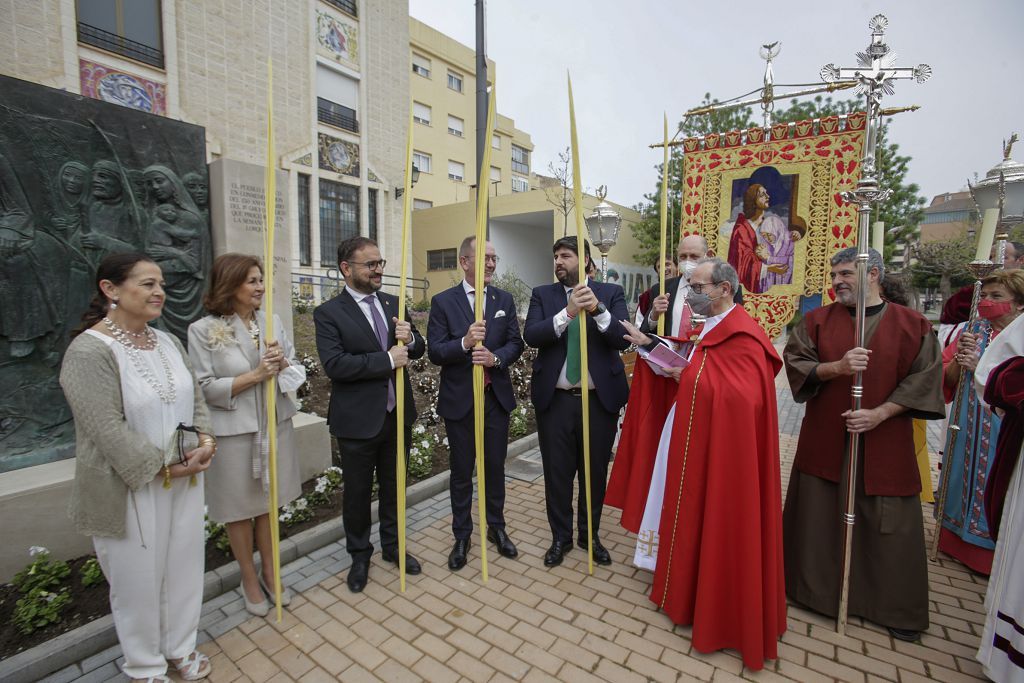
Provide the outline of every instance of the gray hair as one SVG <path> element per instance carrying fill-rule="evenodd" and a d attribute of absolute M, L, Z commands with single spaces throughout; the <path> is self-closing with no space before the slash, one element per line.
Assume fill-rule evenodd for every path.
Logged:
<path fill-rule="evenodd" d="M 870 272 L 872 268 L 877 268 L 879 283 L 884 278 L 885 272 L 883 261 L 881 255 L 875 250 L 869 248 L 868 253 L 867 268 L 866 272 Z M 856 247 L 849 247 L 840 251 L 833 256 L 830 261 L 831 266 L 835 266 L 846 263 L 855 262 L 858 255 L 858 251 Z"/>
<path fill-rule="evenodd" d="M 717 257 L 705 257 L 697 261 L 697 266 L 707 263 L 713 264 L 711 275 L 712 281 L 717 283 L 726 282 L 730 284 L 732 294 L 735 295 L 739 288 L 739 283 L 738 274 L 731 264 Z"/>

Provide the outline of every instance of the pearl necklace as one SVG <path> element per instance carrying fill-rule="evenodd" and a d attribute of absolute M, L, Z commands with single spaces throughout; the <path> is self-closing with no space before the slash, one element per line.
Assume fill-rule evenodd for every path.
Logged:
<path fill-rule="evenodd" d="M 142 333 L 131 333 L 118 325 L 108 316 L 102 319 L 114 339 L 121 344 L 135 369 L 148 385 L 156 391 L 161 401 L 166 404 L 173 404 L 176 400 L 176 389 L 174 379 L 169 360 L 154 331 L 148 325 Z M 155 375 L 142 360 L 140 351 L 149 351 L 154 349 L 158 352 L 167 382 L 166 386 L 162 385 Z M 145 341 L 140 344 L 133 341 L 132 337 L 139 339 L 145 337 Z"/>

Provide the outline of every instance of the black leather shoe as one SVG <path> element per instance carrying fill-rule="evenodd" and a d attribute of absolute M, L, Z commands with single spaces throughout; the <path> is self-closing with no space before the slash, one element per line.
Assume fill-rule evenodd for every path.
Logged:
<path fill-rule="evenodd" d="M 467 557 L 468 551 L 471 546 L 470 538 L 464 539 L 456 539 L 455 543 L 448 557 L 448 566 L 450 570 L 457 571 L 464 567 L 467 563 Z"/>
<path fill-rule="evenodd" d="M 920 640 L 921 636 L 920 631 L 899 629 L 888 627 L 888 633 L 894 638 L 906 642 L 916 642 Z"/>
<path fill-rule="evenodd" d="M 502 556 L 509 558 L 515 558 L 519 555 L 516 547 L 504 529 L 492 528 L 488 528 L 487 539 L 496 545 L 499 552 Z"/>
<path fill-rule="evenodd" d="M 572 550 L 572 546 L 571 542 L 553 541 L 544 557 L 544 566 L 551 567 L 560 565 L 565 555 Z"/>
<path fill-rule="evenodd" d="M 346 580 L 349 590 L 353 593 L 361 593 L 367 584 L 369 561 L 356 561 L 352 564 Z"/>
<path fill-rule="evenodd" d="M 593 559 L 597 564 L 606 566 L 612 564 L 612 560 L 609 552 L 601 543 L 597 538 L 593 538 Z M 578 541 L 577 545 L 584 550 L 587 550 L 587 543 L 586 539 Z"/>
<path fill-rule="evenodd" d="M 410 554 L 406 552 L 406 575 L 419 575 L 422 571 L 421 566 L 417 559 Z M 397 552 L 382 551 L 381 555 L 383 560 L 398 566 L 399 560 Z"/>

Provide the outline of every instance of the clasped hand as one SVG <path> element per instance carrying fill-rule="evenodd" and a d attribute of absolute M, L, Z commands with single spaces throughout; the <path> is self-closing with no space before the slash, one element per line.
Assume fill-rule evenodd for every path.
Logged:
<path fill-rule="evenodd" d="M 495 362 L 495 355 L 485 347 L 476 345 L 483 342 L 486 334 L 486 322 L 482 320 L 471 324 L 462 340 L 463 348 L 472 350 L 472 363 L 475 365 L 481 365 L 489 368 L 494 366 Z"/>
<path fill-rule="evenodd" d="M 954 358 L 958 365 L 964 369 L 970 371 L 975 371 L 980 357 L 979 350 L 979 340 L 973 335 L 965 332 L 960 337 L 958 341 L 957 351 Z"/>
<path fill-rule="evenodd" d="M 591 313 L 597 308 L 598 300 L 593 291 L 587 286 L 583 284 L 577 284 L 568 300 L 566 308 L 569 315 L 575 317 L 581 309 Z"/>
<path fill-rule="evenodd" d="M 400 341 L 405 345 L 397 344 L 390 348 L 388 352 L 396 369 L 408 365 L 409 360 L 408 353 L 408 345 L 414 341 L 411 324 L 407 321 L 399 321 L 397 317 L 392 317 L 395 324 L 395 332 L 396 340 Z"/>
<path fill-rule="evenodd" d="M 655 322 L 664 314 L 668 311 L 670 294 L 664 293 L 656 297 L 652 302 L 652 306 L 649 315 L 650 320 Z"/>
<path fill-rule="evenodd" d="M 871 351 L 862 347 L 855 347 L 846 352 L 843 357 L 839 362 L 839 368 L 840 374 L 847 375 L 853 375 L 859 372 L 866 371 Z"/>
<path fill-rule="evenodd" d="M 261 382 L 275 376 L 289 364 L 284 356 L 283 350 L 278 339 L 268 343 L 266 349 L 262 355 L 259 366 L 255 370 L 258 377 Z"/>
<path fill-rule="evenodd" d="M 214 447 L 210 445 L 200 446 L 185 453 L 185 464 L 177 463 L 169 466 L 170 478 L 176 478 L 195 475 L 208 469 L 212 461 L 214 453 Z"/>
<path fill-rule="evenodd" d="M 862 433 L 870 431 L 877 427 L 883 421 L 883 417 L 876 409 L 860 409 L 856 410 L 848 410 L 841 414 L 846 420 L 847 431 L 851 433 Z"/>

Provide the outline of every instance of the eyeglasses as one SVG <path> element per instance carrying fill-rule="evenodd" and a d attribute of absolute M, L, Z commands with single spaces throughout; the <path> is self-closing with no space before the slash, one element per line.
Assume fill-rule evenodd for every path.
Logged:
<path fill-rule="evenodd" d="M 369 270 L 378 270 L 376 269 L 384 270 L 386 266 L 387 261 L 383 259 L 379 260 L 362 262 L 348 261 L 349 265 L 360 265 L 365 267 Z"/>
<path fill-rule="evenodd" d="M 704 287 L 714 287 L 719 285 L 724 281 L 716 281 L 718 282 L 704 283 L 690 283 L 690 289 L 699 294 L 704 294 Z"/>
<path fill-rule="evenodd" d="M 485 263 L 492 263 L 496 264 L 500 261 L 500 257 L 496 256 L 492 256 L 486 255 L 484 258 Z M 472 260 L 473 256 L 463 256 L 468 260 L 466 261 Z"/>

